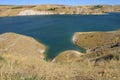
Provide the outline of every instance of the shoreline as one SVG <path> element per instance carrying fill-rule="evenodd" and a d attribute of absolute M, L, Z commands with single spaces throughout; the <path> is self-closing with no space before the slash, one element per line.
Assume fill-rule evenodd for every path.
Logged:
<path fill-rule="evenodd" d="M 34 16 L 48 16 L 61 15 L 59 16 L 66 15 L 108 15 L 110 13 L 104 13 L 100 14 L 53 14 L 43 15 L 45 14 L 41 15 L 14 15 L 4 16 L 0 16 L 0 18 L 7 17 L 21 17 Z M 115 13 L 117 13 L 116 12 L 112 12 Z M 117 12 L 118 13 L 120 13 L 120 12 Z"/>
<path fill-rule="evenodd" d="M 114 12 L 120 12 L 120 6 L 118 5 L 113 5 L 115 6 L 109 5 L 96 5 L 80 6 L 75 6 L 61 5 L 49 4 L 46 4 L 42 5 L 15 5 L 11 6 L 3 5 L 0 6 L 0 17 L 15 16 L 22 16 L 26 15 L 24 16 L 33 15 L 31 16 L 36 15 L 104 15 Z"/>

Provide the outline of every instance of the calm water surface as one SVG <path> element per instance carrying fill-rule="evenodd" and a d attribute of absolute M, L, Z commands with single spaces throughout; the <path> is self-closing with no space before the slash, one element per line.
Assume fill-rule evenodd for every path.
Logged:
<path fill-rule="evenodd" d="M 107 15 L 58 15 L 40 16 L 29 16 L 11 17 L 0 17 L 0 34 L 2 33 L 9 32 L 13 32 L 26 35 L 33 37 L 37 40 L 41 42 L 47 46 L 48 48 L 47 52 L 46 52 L 49 58 L 53 58 L 54 57 L 59 53 L 62 51 L 67 50 L 74 49 L 72 50 L 77 50 L 81 51 L 79 48 L 72 43 L 72 37 L 74 32 L 78 32 L 97 31 L 104 31 L 115 30 L 120 29 L 120 13 L 111 13 Z"/>

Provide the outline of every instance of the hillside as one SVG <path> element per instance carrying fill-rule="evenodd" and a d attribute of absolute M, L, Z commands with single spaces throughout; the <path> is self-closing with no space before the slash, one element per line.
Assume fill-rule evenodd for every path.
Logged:
<path fill-rule="evenodd" d="M 120 12 L 120 5 L 113 6 L 109 5 L 97 5 L 81 6 L 75 6 L 59 5 L 29 5 L 21 6 L 7 5 L 9 6 L 5 5 L 1 5 L 0 8 L 0 16 L 11 16 L 26 15 L 47 15 L 62 14 L 60 15 L 65 14 L 95 14 L 95 15 L 108 13 L 109 12 Z"/>
<path fill-rule="evenodd" d="M 74 34 L 73 39 L 74 44 L 81 47 L 86 49 L 86 53 L 82 53 L 78 51 L 72 50 L 67 50 L 60 53 L 51 61 L 52 60 L 47 61 L 43 58 L 45 57 L 44 52 L 46 49 L 45 45 L 41 43 L 30 37 L 14 33 L 4 33 L 0 35 L 0 80 L 120 80 L 120 43 L 120 31 L 118 30 L 119 31 L 105 32 L 78 32 Z M 86 45 L 87 41 L 88 43 L 90 40 L 92 44 L 90 44 Z"/>

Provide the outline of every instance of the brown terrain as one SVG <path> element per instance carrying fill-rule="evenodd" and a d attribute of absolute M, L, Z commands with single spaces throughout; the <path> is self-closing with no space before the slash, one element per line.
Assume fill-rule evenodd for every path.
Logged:
<path fill-rule="evenodd" d="M 11 6 L 7 5 L 1 5 L 0 8 L 0 16 L 13 16 L 28 15 L 47 15 L 62 14 L 60 15 L 65 14 L 92 14 L 96 15 L 101 14 L 105 14 L 111 12 L 120 12 L 120 5 L 113 6 L 109 5 L 97 5 L 81 6 L 75 6 L 59 5 L 30 5 L 26 6 L 28 5 L 22 6 L 17 6 L 9 5 Z"/>
<path fill-rule="evenodd" d="M 76 32 L 73 37 L 73 41 L 75 45 L 80 46 L 78 47 L 82 48 L 86 50 L 86 55 L 83 57 L 86 57 L 92 59 L 95 61 L 108 60 L 114 59 L 119 60 L 120 58 L 120 30 L 116 31 L 102 32 Z"/>
<path fill-rule="evenodd" d="M 44 59 L 44 55 L 45 57 L 44 53 L 46 49 L 46 46 L 45 46 L 32 38 L 33 37 L 29 37 L 22 35 L 21 35 L 14 33 L 3 33 L 5 34 L 1 34 L 0 37 L 0 54 L 10 54 L 15 55 L 30 56 L 36 56 L 40 58 L 40 59 Z"/>
<path fill-rule="evenodd" d="M 5 33 L 0 35 L 0 80 L 120 80 L 120 31 L 118 30 L 119 31 L 99 32 L 76 32 L 73 36 L 73 43 L 81 48 L 85 49 L 87 51 L 83 53 L 73 50 L 67 50 L 60 53 L 52 60 L 45 60 L 45 54 L 46 46 L 41 43 L 30 37 L 14 33 Z"/>

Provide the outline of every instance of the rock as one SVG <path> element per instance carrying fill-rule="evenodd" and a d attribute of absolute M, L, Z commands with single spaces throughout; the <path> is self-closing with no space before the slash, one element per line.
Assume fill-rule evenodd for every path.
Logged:
<path fill-rule="evenodd" d="M 57 62 L 61 63 L 68 62 L 73 62 L 81 59 L 80 58 L 83 54 L 84 56 L 84 54 L 78 51 L 72 50 L 66 50 L 68 51 L 64 51 L 58 54 L 59 55 L 55 57 L 52 62 Z"/>
<path fill-rule="evenodd" d="M 105 61 L 103 62 L 108 61 L 109 61 L 113 59 L 114 60 L 120 60 L 120 53 L 119 51 L 116 55 L 116 53 L 112 54 L 108 54 L 97 57 L 90 60 L 91 61 L 95 61 L 93 62 L 97 63 L 101 61 Z"/>
<path fill-rule="evenodd" d="M 74 44 L 75 44 L 80 47 L 86 49 L 93 49 L 100 46 L 109 47 L 110 47 L 114 46 L 118 44 L 119 46 L 120 42 L 120 31 L 112 31 L 110 32 L 76 32 L 73 37 L 73 40 Z"/>
<path fill-rule="evenodd" d="M 17 15 L 50 15 L 54 14 L 54 13 L 47 11 L 41 11 L 29 10 L 24 10 L 18 13 L 20 14 Z"/>
<path fill-rule="evenodd" d="M 46 47 L 42 44 L 37 41 L 31 37 L 26 36 L 14 33 L 3 33 L 5 34 L 1 34 L 0 37 L 0 53 L 5 54 L 3 53 L 8 54 L 21 54 L 25 56 L 30 56 L 28 55 L 33 56 L 37 56 L 41 58 L 42 60 L 44 57 L 44 53 L 46 49 Z"/>

